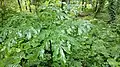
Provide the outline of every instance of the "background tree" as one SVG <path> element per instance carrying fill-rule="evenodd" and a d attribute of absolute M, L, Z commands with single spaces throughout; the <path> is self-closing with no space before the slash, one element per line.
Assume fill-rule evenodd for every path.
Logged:
<path fill-rule="evenodd" d="M 84 6 L 85 0 L 82 0 L 82 6 L 81 10 L 83 11 L 84 10 Z"/>
<path fill-rule="evenodd" d="M 110 22 L 114 23 L 113 22 L 115 21 L 116 17 L 116 7 L 115 9 L 116 5 L 115 6 L 116 1 L 114 0 L 108 0 L 109 4 L 108 6 L 108 10 L 110 17 L 109 23 Z"/>
<path fill-rule="evenodd" d="M 67 6 L 68 5 L 70 4 L 70 0 L 62 0 L 61 3 L 62 1 L 61 8 L 62 10 L 66 2 Z"/>
<path fill-rule="evenodd" d="M 118 0 L 0 0 L 0 67 L 102 67 L 120 67 L 120 24 L 119 5 Z M 109 22 L 116 22 L 113 24 L 107 24 L 109 19 Z M 70 10 L 68 10 L 68 7 L 70 7 Z"/>
<path fill-rule="evenodd" d="M 116 7 L 116 13 L 119 14 L 120 14 L 120 0 L 115 1 L 117 2 Z"/>
<path fill-rule="evenodd" d="M 21 12 L 22 10 L 22 9 L 21 5 L 20 0 L 16 0 L 18 1 L 19 8 Z"/>
<path fill-rule="evenodd" d="M 104 8 L 105 2 L 107 0 L 97 0 L 96 2 L 95 13 L 94 17 L 96 17 L 98 13 L 100 13 L 103 8 Z"/>
<path fill-rule="evenodd" d="M 6 1 L 4 0 L 0 0 L 0 4 L 1 12 L 0 10 L 1 18 L 1 23 L 3 21 L 6 13 Z"/>
<path fill-rule="evenodd" d="M 28 9 L 27 5 L 27 1 L 25 0 L 25 5 L 26 11 Z"/>
<path fill-rule="evenodd" d="M 31 7 L 31 0 L 29 0 L 29 11 L 32 12 Z"/>

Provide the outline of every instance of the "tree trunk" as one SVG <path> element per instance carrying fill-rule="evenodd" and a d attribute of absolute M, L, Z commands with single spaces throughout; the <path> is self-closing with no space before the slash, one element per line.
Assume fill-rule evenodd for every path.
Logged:
<path fill-rule="evenodd" d="M 96 17 L 98 13 L 100 13 L 102 9 L 103 7 L 104 9 L 105 0 L 98 0 L 95 10 L 95 14 L 94 17 Z"/>
<path fill-rule="evenodd" d="M 27 2 L 25 0 L 25 5 L 26 11 L 28 9 L 27 6 Z"/>
<path fill-rule="evenodd" d="M 31 0 L 29 0 L 29 11 L 32 12 L 31 7 Z"/>
<path fill-rule="evenodd" d="M 68 0 L 68 11 L 70 11 L 70 0 Z"/>
<path fill-rule="evenodd" d="M 120 0 L 117 0 L 117 2 L 116 9 L 117 7 L 116 12 L 118 14 L 120 14 Z"/>
<path fill-rule="evenodd" d="M 86 0 L 84 9 L 88 8 L 87 7 L 87 2 Z"/>
<path fill-rule="evenodd" d="M 1 1 L 0 8 L 2 9 L 1 16 L 1 22 L 5 19 L 5 17 L 4 19 L 6 12 L 5 14 L 6 8 L 6 4 L 5 0 L 1 0 L 0 3 Z"/>
<path fill-rule="evenodd" d="M 111 23 L 115 22 L 116 18 L 116 14 L 115 3 L 116 5 L 115 0 L 108 0 L 109 4 L 108 7 L 108 11 L 110 16 L 110 20 L 107 22 L 111 22 Z"/>
<path fill-rule="evenodd" d="M 61 10 L 62 8 L 63 10 L 64 4 L 65 1 L 67 4 L 67 0 L 62 0 Z"/>
<path fill-rule="evenodd" d="M 82 9 L 81 9 L 83 12 L 84 8 L 84 4 L 85 0 L 82 0 Z"/>
<path fill-rule="evenodd" d="M 98 0 L 96 0 L 95 5 L 94 11 L 96 11 L 98 7 L 98 2 L 99 4 Z"/>
<path fill-rule="evenodd" d="M 20 5 L 20 0 L 18 0 L 18 3 L 20 11 L 22 11 L 21 4 Z"/>
<path fill-rule="evenodd" d="M 64 6 L 65 4 L 64 3 L 68 4 L 67 5 L 67 10 L 70 11 L 70 0 L 62 0 L 61 9 L 64 10 Z M 64 13 L 66 12 L 64 11 L 63 11 Z"/>
<path fill-rule="evenodd" d="M 2 1 L 0 0 L 0 8 L 2 5 Z"/>

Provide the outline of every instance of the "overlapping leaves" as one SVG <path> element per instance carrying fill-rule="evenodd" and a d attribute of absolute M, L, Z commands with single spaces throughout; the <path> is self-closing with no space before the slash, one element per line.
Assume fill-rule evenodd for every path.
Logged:
<path fill-rule="evenodd" d="M 49 52 L 47 54 L 46 51 L 51 51 L 50 50 L 50 45 L 49 41 L 50 39 L 52 43 L 52 47 L 53 57 L 52 55 L 53 61 L 59 61 L 59 59 L 62 63 L 66 63 L 66 53 L 69 54 L 71 54 L 71 46 L 73 41 L 74 43 L 74 36 L 78 36 L 84 33 L 86 33 L 90 31 L 91 29 L 91 24 L 86 21 L 82 21 L 80 20 L 76 21 L 71 20 L 61 21 L 53 21 L 51 22 L 49 21 L 50 24 L 45 23 L 40 21 L 38 21 L 38 19 L 31 18 L 31 16 L 17 15 L 18 16 L 14 16 L 8 19 L 8 23 L 7 26 L 1 29 L 1 34 L 0 42 L 1 44 L 0 49 L 1 57 L 1 61 L 0 61 L 2 66 L 8 65 L 16 65 L 21 66 L 19 65 L 27 66 L 31 66 L 35 64 L 38 65 L 42 63 L 43 61 L 47 61 L 45 63 L 47 64 L 47 62 L 51 57 Z M 24 58 L 24 62 L 23 60 Z M 11 59 L 13 60 L 10 60 Z"/>

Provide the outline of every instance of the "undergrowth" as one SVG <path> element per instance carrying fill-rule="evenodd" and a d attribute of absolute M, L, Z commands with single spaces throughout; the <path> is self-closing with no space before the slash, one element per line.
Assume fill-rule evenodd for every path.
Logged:
<path fill-rule="evenodd" d="M 0 29 L 0 67 L 14 67 L 12 66 L 19 67 L 42 67 L 40 66 L 47 67 L 51 67 L 49 66 L 56 67 L 111 67 L 119 67 L 120 65 L 120 37 L 119 33 L 120 33 L 119 23 L 118 23 L 111 25 L 106 24 L 104 21 L 95 19 L 93 20 L 87 21 L 89 20 L 75 19 L 69 18 L 68 16 L 63 13 L 56 10 L 51 10 L 50 8 L 46 8 L 48 9 L 44 10 L 37 15 L 22 13 L 15 14 L 4 21 L 3 25 Z"/>

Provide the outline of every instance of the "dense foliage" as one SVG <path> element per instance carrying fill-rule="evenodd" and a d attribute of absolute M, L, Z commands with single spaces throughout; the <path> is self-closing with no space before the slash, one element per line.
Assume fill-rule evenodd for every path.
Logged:
<path fill-rule="evenodd" d="M 120 65 L 120 23 L 119 15 L 117 15 L 119 10 L 115 9 L 120 7 L 118 5 L 116 6 L 117 1 L 111 0 L 106 1 L 104 0 L 93 0 L 89 1 L 85 0 L 77 1 L 79 0 L 62 0 L 62 8 L 60 5 L 60 0 L 45 0 L 47 1 L 41 0 L 42 1 L 36 0 L 16 0 L 16 3 L 11 0 L 8 1 L 4 0 L 0 0 L 1 5 L 0 10 L 0 67 L 119 67 Z M 13 6 L 17 4 L 18 2 L 18 6 Z M 107 15 L 105 17 L 105 14 L 109 14 Z M 105 20 L 108 19 L 107 21 Z"/>

